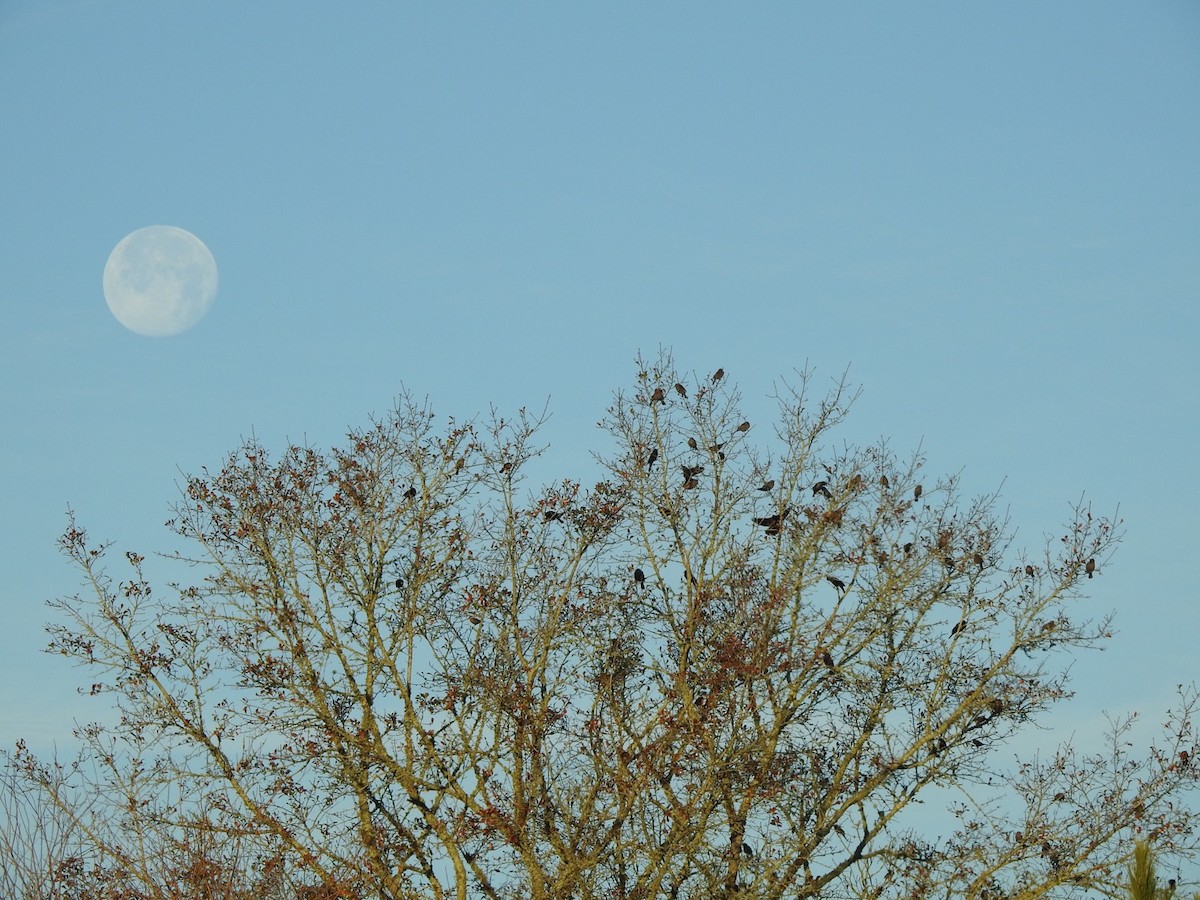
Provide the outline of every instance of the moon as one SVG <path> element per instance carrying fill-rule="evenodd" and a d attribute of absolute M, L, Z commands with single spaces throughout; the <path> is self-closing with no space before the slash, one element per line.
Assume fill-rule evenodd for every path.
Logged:
<path fill-rule="evenodd" d="M 176 335 L 196 325 L 210 310 L 217 291 L 218 271 L 213 255 L 201 240 L 184 229 L 166 225 L 154 225 L 133 231 L 121 240 L 111 252 L 103 272 L 103 290 L 108 307 L 116 319 L 126 328 L 143 336 L 160 337 Z"/>

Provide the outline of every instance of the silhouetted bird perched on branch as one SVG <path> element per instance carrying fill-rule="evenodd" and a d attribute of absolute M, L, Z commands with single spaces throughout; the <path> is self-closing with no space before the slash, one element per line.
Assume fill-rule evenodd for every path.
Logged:
<path fill-rule="evenodd" d="M 652 468 L 659 455 L 659 452 L 657 448 L 652 448 L 648 456 L 646 466 L 648 471 Z"/>
<path fill-rule="evenodd" d="M 725 370 L 722 368 L 718 368 L 713 374 L 711 379 L 713 384 L 717 383 L 719 381 L 723 378 L 725 374 Z"/>
<path fill-rule="evenodd" d="M 950 634 L 950 637 L 953 637 L 960 633 L 965 627 L 966 623 L 965 618 L 955 625 Z"/>
<path fill-rule="evenodd" d="M 824 496 L 828 499 L 832 499 L 832 495 L 828 488 L 828 482 L 823 480 L 814 484 L 811 489 L 813 496 L 820 494 Z"/>
<path fill-rule="evenodd" d="M 546 522 L 558 521 L 562 516 L 562 512 L 555 510 L 548 510 L 544 512 L 543 517 Z"/>
<path fill-rule="evenodd" d="M 1093 578 L 1096 568 L 1096 563 L 1094 558 L 1090 558 L 1085 565 L 1085 571 L 1089 579 Z"/>
<path fill-rule="evenodd" d="M 634 581 L 638 588 L 644 588 L 645 578 L 646 577 L 644 572 L 639 566 L 633 573 Z"/>
<path fill-rule="evenodd" d="M 846 589 L 846 582 L 835 576 L 830 575 L 826 576 L 826 580 L 840 592 L 844 592 Z"/>
<path fill-rule="evenodd" d="M 410 486 L 405 492 L 403 496 L 409 500 L 415 499 L 417 495 L 417 490 L 415 486 Z"/>
<path fill-rule="evenodd" d="M 694 451 L 698 451 L 699 447 L 698 443 L 694 437 L 690 437 L 687 439 L 687 443 L 690 449 Z"/>
<path fill-rule="evenodd" d="M 651 397 L 650 402 L 652 404 L 658 402 L 665 402 L 665 391 L 660 387 L 655 389 Z"/>
<path fill-rule="evenodd" d="M 923 491 L 923 487 L 920 483 L 914 489 L 914 500 L 919 500 L 922 495 Z"/>
<path fill-rule="evenodd" d="M 744 433 L 749 431 L 751 427 L 750 421 L 744 421 L 737 426 L 736 431 Z"/>
<path fill-rule="evenodd" d="M 764 527 L 769 535 L 779 535 L 782 523 L 790 511 L 790 507 L 784 509 L 782 512 L 762 517 L 753 517 L 754 524 Z"/>
<path fill-rule="evenodd" d="M 395 582 L 395 586 L 397 590 L 403 590 L 404 586 L 404 582 L 402 578 L 397 578 Z"/>
<path fill-rule="evenodd" d="M 692 466 L 682 465 L 681 468 L 685 480 L 689 481 L 694 479 L 697 475 L 702 474 L 704 470 L 704 466 Z"/>
<path fill-rule="evenodd" d="M 1034 577 L 1036 575 L 1036 571 L 1032 565 L 1026 565 L 1024 570 L 1026 575 L 1030 577 Z"/>
<path fill-rule="evenodd" d="M 674 386 L 675 391 L 683 398 L 687 398 L 687 391 L 685 387 L 680 383 L 675 383 Z"/>
<path fill-rule="evenodd" d="M 776 482 L 772 479 L 766 481 L 758 487 L 758 491 L 768 492 L 774 488 Z"/>

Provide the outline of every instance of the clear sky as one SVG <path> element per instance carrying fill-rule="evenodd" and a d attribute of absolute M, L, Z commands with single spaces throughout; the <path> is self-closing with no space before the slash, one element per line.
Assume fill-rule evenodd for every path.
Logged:
<path fill-rule="evenodd" d="M 103 708 L 72 693 L 86 676 L 44 653 L 45 599 L 74 591 L 78 577 L 55 552 L 69 503 L 93 535 L 148 554 L 177 546 L 162 527 L 182 473 L 216 464 L 251 432 L 276 449 L 289 438 L 326 446 L 389 405 L 402 385 L 456 417 L 551 403 L 546 477 L 585 476 L 611 391 L 633 384 L 635 353 L 669 346 L 684 369 L 725 368 L 746 394 L 747 414 L 764 422 L 774 380 L 809 362 L 823 382 L 848 370 L 865 391 L 843 435 L 860 443 L 886 436 L 900 453 L 924 445 L 931 473 L 962 471 L 969 494 L 1000 486 L 1022 543 L 1037 548 L 1085 492 L 1099 513 L 1120 508 L 1129 536 L 1086 603 L 1098 614 L 1115 609 L 1119 635 L 1108 651 L 1076 663 L 1080 696 L 1059 724 L 1087 735 L 1104 709 L 1140 709 L 1156 722 L 1176 684 L 1196 679 L 1200 407 L 1200 6 L 1193 2 L 835 3 L 352 3 L 3 0 L 0 4 L 0 419 L 3 423 L 0 558 L 0 746 L 23 734 L 42 747 Z M 123 329 L 106 308 L 100 282 L 107 254 L 126 233 L 154 223 L 188 228 L 210 247 L 220 269 L 220 292 L 208 318 L 177 338 L 146 338 Z"/>

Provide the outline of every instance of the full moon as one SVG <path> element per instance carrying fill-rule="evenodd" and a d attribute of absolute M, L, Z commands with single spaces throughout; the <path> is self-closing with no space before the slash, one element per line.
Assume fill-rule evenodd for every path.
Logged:
<path fill-rule="evenodd" d="M 108 307 L 116 319 L 128 329 L 142 335 L 156 337 L 176 335 L 196 325 L 211 308 L 217 290 L 218 272 L 214 257 L 202 241 L 186 230 L 174 226 L 154 225 L 133 231 L 119 242 L 109 256 L 103 275 L 103 290 Z"/>

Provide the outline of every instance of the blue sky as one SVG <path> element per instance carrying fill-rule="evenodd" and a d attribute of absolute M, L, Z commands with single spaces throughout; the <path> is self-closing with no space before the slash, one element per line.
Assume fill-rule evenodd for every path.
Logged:
<path fill-rule="evenodd" d="M 1129 536 L 1086 603 L 1098 614 L 1115 609 L 1119 635 L 1108 651 L 1076 662 L 1080 697 L 1059 722 L 1086 735 L 1105 708 L 1160 714 L 1176 684 L 1196 678 L 1200 407 L 1200 6 L 1190 2 L 641 4 L 169 3 L 7 0 L 0 8 L 0 331 L 2 446 L 0 745 L 24 735 L 42 747 L 103 710 L 72 692 L 85 675 L 42 653 L 46 599 L 74 591 L 78 579 L 54 549 L 69 503 L 94 536 L 145 552 L 175 548 L 163 525 L 182 473 L 215 464 L 251 432 L 276 449 L 288 438 L 327 447 L 406 387 L 448 416 L 551 405 L 545 477 L 585 476 L 611 391 L 633 384 L 635 353 L 669 346 L 684 369 L 724 368 L 742 385 L 750 417 L 766 420 L 774 381 L 809 363 L 824 381 L 848 373 L 865 391 L 842 436 L 927 452 L 932 473 L 961 471 L 969 494 L 1002 487 L 1020 542 L 1036 548 L 1085 492 L 1099 513 L 1120 508 Z M 180 337 L 149 339 L 124 330 L 107 311 L 100 284 L 107 253 L 128 232 L 153 223 L 185 227 L 206 242 L 220 266 L 221 288 L 210 316 Z"/>

